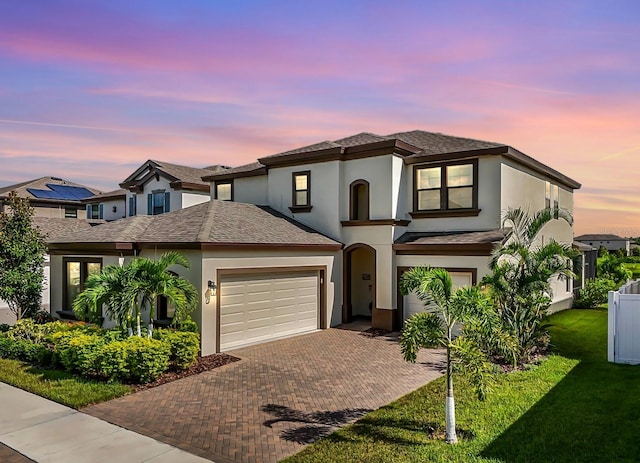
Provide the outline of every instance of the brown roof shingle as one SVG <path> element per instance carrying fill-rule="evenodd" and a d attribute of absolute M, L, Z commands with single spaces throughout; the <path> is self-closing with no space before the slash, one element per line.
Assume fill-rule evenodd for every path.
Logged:
<path fill-rule="evenodd" d="M 422 245 L 448 245 L 465 244 L 465 245 L 498 243 L 505 239 L 505 231 L 500 229 L 495 230 L 481 231 L 435 232 L 408 232 L 399 237 L 395 242 L 397 244 Z"/>
<path fill-rule="evenodd" d="M 213 200 L 187 208 L 164 214 L 153 216 L 137 216 L 115 221 L 87 230 L 83 230 L 63 236 L 55 243 L 110 243 L 125 242 L 153 244 L 162 244 L 179 243 L 184 244 L 243 245 L 320 246 L 335 246 L 339 248 L 341 244 L 268 208 L 249 204 Z"/>
<path fill-rule="evenodd" d="M 86 220 L 65 218 L 34 217 L 33 222 L 34 226 L 39 229 L 45 236 L 47 243 L 54 242 L 71 233 L 82 231 L 89 231 L 97 225 L 105 223 L 103 220 Z"/>

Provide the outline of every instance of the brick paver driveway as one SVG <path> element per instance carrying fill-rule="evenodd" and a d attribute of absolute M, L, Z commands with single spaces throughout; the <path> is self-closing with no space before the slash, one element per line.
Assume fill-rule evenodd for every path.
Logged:
<path fill-rule="evenodd" d="M 380 407 L 441 375 L 443 356 L 441 352 L 422 351 L 416 365 L 404 362 L 396 339 L 387 337 L 367 338 L 354 331 L 329 329 L 310 334 L 240 349 L 230 352 L 243 360 L 227 366 L 107 402 L 85 408 L 84 412 L 220 463 L 243 462 L 270 463 L 294 453 L 336 427 L 354 421 L 368 411 Z"/>

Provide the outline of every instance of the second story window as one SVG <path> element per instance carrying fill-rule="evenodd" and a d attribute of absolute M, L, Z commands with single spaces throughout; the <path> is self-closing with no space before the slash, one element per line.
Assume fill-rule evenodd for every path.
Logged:
<path fill-rule="evenodd" d="M 477 161 L 470 162 L 424 167 L 416 167 L 414 177 L 414 212 L 429 212 L 477 209 Z"/>
<path fill-rule="evenodd" d="M 64 213 L 64 217 L 67 218 L 77 218 L 77 209 L 75 208 L 65 208 Z"/>
<path fill-rule="evenodd" d="M 294 212 L 307 212 L 311 210 L 310 193 L 310 171 L 306 171 L 302 172 L 294 172 L 292 175 L 292 206 L 290 209 Z"/>
<path fill-rule="evenodd" d="M 553 185 L 553 206 L 555 210 L 558 210 L 559 208 L 559 188 L 557 185 Z"/>
<path fill-rule="evenodd" d="M 364 180 L 355 180 L 350 186 L 350 220 L 369 220 L 369 183 Z"/>
<path fill-rule="evenodd" d="M 162 191 L 155 191 L 148 194 L 148 206 L 147 213 L 150 215 L 157 215 L 171 211 L 170 210 L 170 193 Z"/>
<path fill-rule="evenodd" d="M 137 197 L 138 196 L 134 195 L 130 197 L 129 198 L 129 216 L 135 216 L 137 213 Z"/>
<path fill-rule="evenodd" d="M 102 219 L 103 217 L 103 209 L 102 205 L 98 204 L 89 204 L 91 205 L 87 205 L 87 219 Z"/>
<path fill-rule="evenodd" d="M 545 182 L 545 208 L 550 208 L 551 206 L 551 183 L 549 182 Z"/>
<path fill-rule="evenodd" d="M 233 184 L 231 180 L 227 181 L 220 181 L 215 183 L 215 199 L 223 201 L 233 201 Z"/>

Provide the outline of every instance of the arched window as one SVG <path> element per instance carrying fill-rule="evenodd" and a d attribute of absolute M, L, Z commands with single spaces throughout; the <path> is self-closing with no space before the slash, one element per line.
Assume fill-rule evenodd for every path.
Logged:
<path fill-rule="evenodd" d="M 350 186 L 350 220 L 369 220 L 369 183 L 365 180 L 360 179 L 353 182 Z"/>

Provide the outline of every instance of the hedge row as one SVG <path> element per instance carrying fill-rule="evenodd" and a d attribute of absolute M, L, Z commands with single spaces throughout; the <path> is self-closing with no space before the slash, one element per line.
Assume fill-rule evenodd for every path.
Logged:
<path fill-rule="evenodd" d="M 167 329 L 155 330 L 153 339 L 135 336 L 129 337 L 124 331 L 72 326 L 59 322 L 40 325 L 21 320 L 8 332 L 0 334 L 0 357 L 18 359 L 35 365 L 61 367 L 68 371 L 87 377 L 111 381 L 117 380 L 125 382 L 142 383 L 153 381 L 171 367 L 178 370 L 187 368 L 196 362 L 200 343 L 198 334 Z"/>

